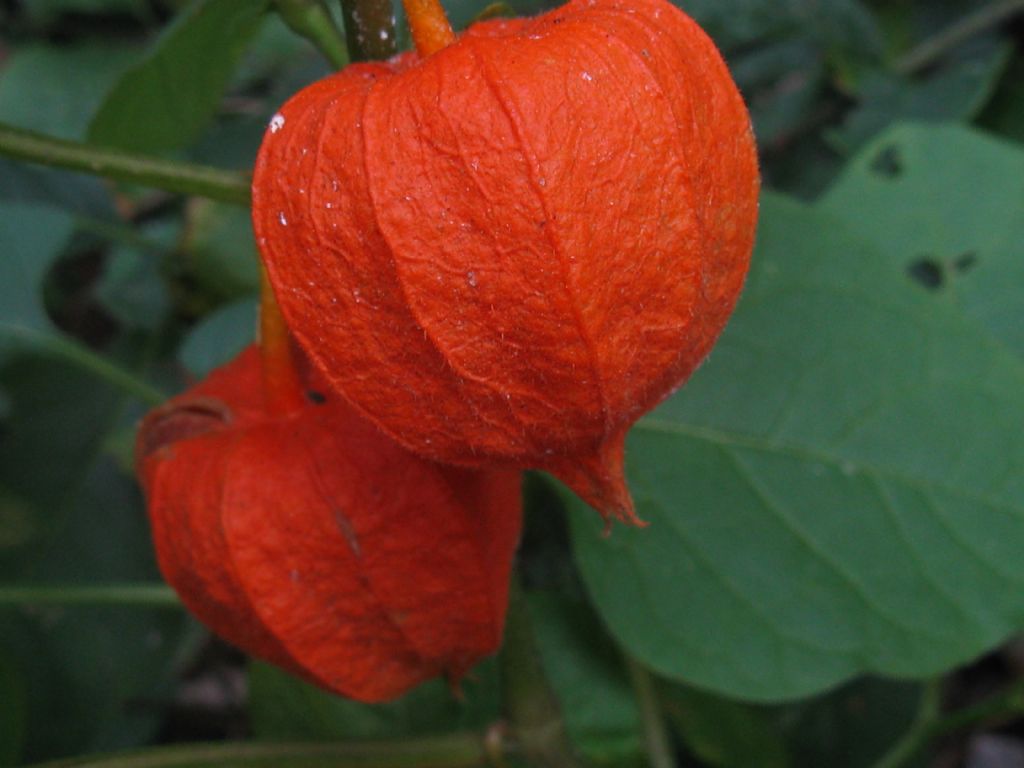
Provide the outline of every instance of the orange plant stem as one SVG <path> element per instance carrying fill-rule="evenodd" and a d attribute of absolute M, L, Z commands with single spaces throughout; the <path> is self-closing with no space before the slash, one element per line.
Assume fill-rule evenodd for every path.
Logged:
<path fill-rule="evenodd" d="M 295 360 L 291 337 L 269 282 L 265 269 L 261 273 L 260 324 L 260 343 L 263 366 L 264 388 L 268 409 L 275 413 L 288 413 L 302 408 L 305 400 Z"/>
<path fill-rule="evenodd" d="M 438 0 L 403 0 L 405 11 L 416 48 L 421 57 L 429 56 L 454 42 L 455 36 L 449 23 L 443 8 Z"/>

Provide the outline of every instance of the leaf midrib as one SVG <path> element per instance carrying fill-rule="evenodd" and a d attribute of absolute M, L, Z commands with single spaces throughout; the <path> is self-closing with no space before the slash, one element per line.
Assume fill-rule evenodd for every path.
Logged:
<path fill-rule="evenodd" d="M 853 464 L 857 470 L 897 481 L 922 492 L 943 491 L 967 500 L 1010 512 L 1017 517 L 1024 517 L 1024 502 L 1014 503 L 1004 499 L 997 499 L 982 493 L 909 474 L 871 463 L 835 455 L 829 452 L 798 445 L 789 442 L 773 441 L 751 435 L 744 435 L 719 429 L 647 417 L 636 422 L 633 432 L 645 432 L 680 436 L 709 443 L 727 450 L 743 449 L 761 452 L 829 466 L 844 475 L 851 474 L 843 469 Z"/>

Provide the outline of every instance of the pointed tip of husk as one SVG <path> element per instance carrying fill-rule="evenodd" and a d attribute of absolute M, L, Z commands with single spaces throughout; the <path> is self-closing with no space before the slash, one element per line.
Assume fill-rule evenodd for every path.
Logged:
<path fill-rule="evenodd" d="M 626 482 L 624 470 L 624 453 L 625 431 L 604 441 L 595 450 L 586 453 L 560 457 L 547 465 L 546 469 L 563 482 L 584 501 L 600 513 L 605 522 L 605 535 L 609 535 L 613 519 L 637 527 L 644 527 L 648 524 L 636 515 L 635 507 Z"/>

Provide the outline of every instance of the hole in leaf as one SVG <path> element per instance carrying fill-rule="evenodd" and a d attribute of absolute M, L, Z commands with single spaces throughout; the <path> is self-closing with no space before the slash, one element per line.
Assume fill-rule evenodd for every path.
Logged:
<path fill-rule="evenodd" d="M 904 171 L 902 155 L 897 145 L 890 144 L 880 150 L 873 159 L 870 166 L 871 170 L 880 175 L 889 178 L 894 178 L 900 175 Z"/>
<path fill-rule="evenodd" d="M 908 274 L 913 280 L 929 290 L 937 290 L 942 286 L 945 280 L 945 273 L 942 265 L 932 257 L 922 257 L 912 262 L 908 267 Z"/>
<path fill-rule="evenodd" d="M 306 395 L 307 399 L 311 402 L 317 405 L 320 405 L 325 403 L 327 399 L 325 395 L 317 391 L 313 390 L 307 390 Z"/>
<path fill-rule="evenodd" d="M 958 273 L 966 273 L 975 267 L 978 262 L 978 257 L 975 251 L 967 251 L 956 258 L 953 262 L 953 266 Z"/>

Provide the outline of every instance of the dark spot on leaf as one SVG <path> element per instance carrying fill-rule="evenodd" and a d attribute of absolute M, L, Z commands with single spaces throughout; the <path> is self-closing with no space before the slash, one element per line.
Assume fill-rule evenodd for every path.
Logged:
<path fill-rule="evenodd" d="M 932 257 L 922 257 L 910 263 L 907 270 L 910 277 L 919 284 L 930 290 L 937 290 L 943 285 L 946 276 L 942 265 Z"/>
<path fill-rule="evenodd" d="M 873 159 L 870 166 L 871 170 L 880 175 L 890 178 L 894 178 L 900 175 L 903 171 L 903 161 L 901 153 L 896 144 L 890 144 L 880 150 Z"/>
<path fill-rule="evenodd" d="M 306 395 L 307 399 L 314 404 L 319 405 L 326 403 L 327 399 L 325 395 L 321 393 L 314 390 L 307 390 Z"/>
<path fill-rule="evenodd" d="M 953 263 L 955 270 L 959 273 L 966 273 L 976 266 L 978 262 L 978 255 L 973 251 L 969 251 L 962 254 L 955 259 Z"/>

